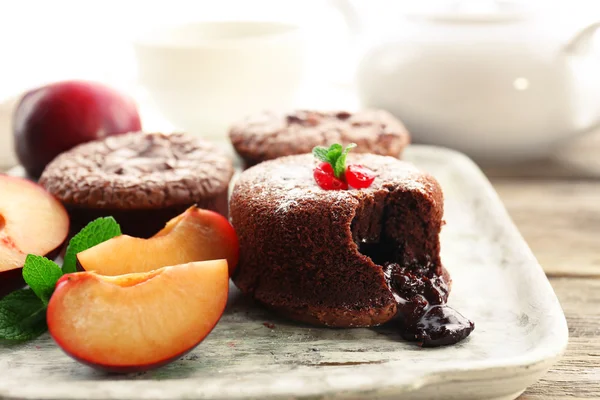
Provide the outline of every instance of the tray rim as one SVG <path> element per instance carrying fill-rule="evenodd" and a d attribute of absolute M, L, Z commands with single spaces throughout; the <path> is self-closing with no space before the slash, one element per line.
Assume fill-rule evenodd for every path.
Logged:
<path fill-rule="evenodd" d="M 395 368 L 401 362 L 393 361 L 375 365 L 360 365 L 349 367 L 328 367 L 327 373 L 331 375 L 362 375 L 375 376 L 386 375 L 385 391 L 396 393 L 412 392 L 427 387 L 434 386 L 448 382 L 483 381 L 498 377 L 502 379 L 538 375 L 546 371 L 564 352 L 568 343 L 568 329 L 566 319 L 556 296 L 543 270 L 509 215 L 492 185 L 477 165 L 465 155 L 457 151 L 441 147 L 425 145 L 411 145 L 407 151 L 419 153 L 419 157 L 441 159 L 455 165 L 457 170 L 462 172 L 469 171 L 485 198 L 486 207 L 493 208 L 499 225 L 505 225 L 503 234 L 508 235 L 511 243 L 519 243 L 517 250 L 533 273 L 540 275 L 538 284 L 544 286 L 544 291 L 549 291 L 553 302 L 547 306 L 552 309 L 544 314 L 551 321 L 550 328 L 553 334 L 545 334 L 542 341 L 536 343 L 535 347 L 518 355 L 500 359 L 491 359 L 471 362 L 467 365 L 450 368 L 435 368 L 425 372 L 414 373 L 403 368 Z M 311 384 L 311 376 L 315 374 L 322 375 L 322 369 L 311 367 L 312 370 L 303 371 L 302 377 L 293 377 L 289 387 L 278 392 L 264 393 L 260 397 L 265 399 L 286 398 L 298 398 L 318 395 L 329 396 L 368 393 L 382 389 L 378 381 L 367 383 L 345 379 L 330 380 L 327 388 L 314 393 L 304 390 L 300 393 L 296 390 L 298 385 L 304 389 Z M 16 397 L 31 398 L 53 396 L 50 392 L 55 391 L 54 396 L 63 397 L 69 393 L 47 387 L 40 391 L 34 390 Z M 124 382 L 132 388 L 140 386 L 136 391 L 138 398 L 143 398 L 144 387 L 154 384 L 162 384 L 166 388 L 165 381 L 138 380 Z M 16 383 L 0 382 L 0 397 L 15 397 L 10 388 Z M 280 379 L 287 379 L 291 377 L 291 371 L 276 375 Z M 8 174 L 19 175 L 19 165 L 9 170 Z M 151 388 L 150 392 L 154 395 L 159 395 L 161 389 Z M 111 393 L 118 398 L 119 393 Z M 168 389 L 163 395 L 169 394 Z M 118 392 L 116 386 L 113 391 Z M 238 398 L 247 398 L 245 395 Z"/>

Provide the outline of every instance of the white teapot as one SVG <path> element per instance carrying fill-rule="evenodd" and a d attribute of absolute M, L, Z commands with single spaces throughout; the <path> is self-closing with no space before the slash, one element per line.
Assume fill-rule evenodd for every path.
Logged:
<path fill-rule="evenodd" d="M 463 151 L 480 160 L 490 161 L 523 159 L 545 155 L 563 140 L 588 131 L 600 124 L 600 55 L 592 51 L 591 41 L 600 22 L 585 27 L 569 40 L 560 40 L 552 29 L 539 24 L 535 17 L 519 7 L 517 3 L 501 2 L 485 2 L 493 8 L 475 11 L 461 7 L 460 3 L 442 12 L 413 15 L 408 17 L 410 27 L 397 37 L 367 51 L 358 68 L 357 83 L 361 106 L 385 108 L 403 120 L 417 142 L 446 146 Z"/>

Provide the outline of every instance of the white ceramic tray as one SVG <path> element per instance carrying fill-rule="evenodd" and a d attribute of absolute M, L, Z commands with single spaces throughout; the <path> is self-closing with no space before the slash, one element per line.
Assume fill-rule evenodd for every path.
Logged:
<path fill-rule="evenodd" d="M 391 328 L 365 329 L 323 329 L 300 325 L 281 319 L 243 298 L 235 290 L 225 314 L 211 335 L 197 348 L 179 361 L 156 371 L 124 376 L 104 374 L 78 364 L 62 353 L 47 335 L 27 344 L 0 347 L 0 397 L 18 399 L 103 399 L 107 398 L 156 399 L 170 398 L 231 399 L 513 399 L 539 378 L 564 351 L 568 338 L 567 325 L 559 303 L 541 268 L 508 216 L 496 194 L 482 173 L 469 159 L 458 153 L 434 147 L 411 146 L 405 157 L 437 177 L 445 191 L 447 224 L 443 230 L 442 258 L 455 280 L 449 303 L 476 322 L 476 329 L 468 339 L 454 346 L 425 350 L 403 340 Z"/>

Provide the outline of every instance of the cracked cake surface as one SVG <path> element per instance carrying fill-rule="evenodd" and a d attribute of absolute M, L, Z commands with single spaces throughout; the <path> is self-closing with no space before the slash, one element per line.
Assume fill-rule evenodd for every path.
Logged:
<path fill-rule="evenodd" d="M 225 153 L 209 142 L 183 133 L 171 134 L 136 132 L 109 137 L 80 145 L 60 155 L 47 166 L 40 179 L 40 184 L 60 200 L 68 210 L 75 231 L 95 218 L 112 215 L 121 225 L 123 233 L 148 238 L 162 228 L 167 221 L 183 212 L 192 205 L 215 211 L 227 216 L 228 210 L 227 198 L 229 182 L 234 172 L 232 161 Z"/>
<path fill-rule="evenodd" d="M 349 143 L 359 144 L 355 152 L 371 153 L 398 157 L 409 142 L 410 136 L 402 123 L 388 112 L 381 110 L 364 110 L 351 113 L 344 111 L 320 111 L 299 110 L 289 113 L 279 113 L 268 111 L 249 116 L 233 125 L 230 130 L 230 139 L 237 152 L 245 161 L 248 166 L 264 161 L 284 156 L 309 153 L 314 146 L 338 143 L 345 145 Z"/>
<path fill-rule="evenodd" d="M 305 322 L 336 327 L 369 326 L 382 324 L 394 318 L 398 311 L 398 302 L 390 282 L 391 270 L 399 265 L 417 275 L 442 280 L 448 290 L 449 276 L 443 269 L 440 259 L 439 233 L 443 222 L 443 194 L 437 181 L 411 164 L 395 158 L 370 154 L 350 154 L 347 162 L 361 164 L 375 171 L 377 177 L 369 188 L 358 190 L 323 190 L 315 183 L 312 172 L 317 163 L 311 154 L 284 157 L 259 164 L 242 173 L 234 188 L 230 203 L 230 217 L 240 239 L 240 259 L 233 281 L 240 289 L 262 303 L 294 319 Z M 445 302 L 448 292 L 442 291 L 436 296 Z"/>
<path fill-rule="evenodd" d="M 160 208 L 189 203 L 200 199 L 217 195 L 226 189 L 233 173 L 232 161 L 212 144 L 185 134 L 142 133 L 138 132 L 108 137 L 103 140 L 86 143 L 60 155 L 47 167 L 40 179 L 41 184 L 64 203 L 95 208 L 114 208 L 123 209 Z"/>

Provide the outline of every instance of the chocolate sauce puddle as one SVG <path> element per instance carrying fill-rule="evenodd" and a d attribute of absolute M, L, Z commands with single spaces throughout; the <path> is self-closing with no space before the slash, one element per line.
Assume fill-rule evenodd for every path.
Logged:
<path fill-rule="evenodd" d="M 474 329 L 474 323 L 452 308 L 446 305 L 449 292 L 448 286 L 444 278 L 436 275 L 429 269 L 410 266 L 402 266 L 396 263 L 384 263 L 384 274 L 398 304 L 397 318 L 400 324 L 400 333 L 405 340 L 418 342 L 424 347 L 436 347 L 454 344 L 468 337 Z"/>

